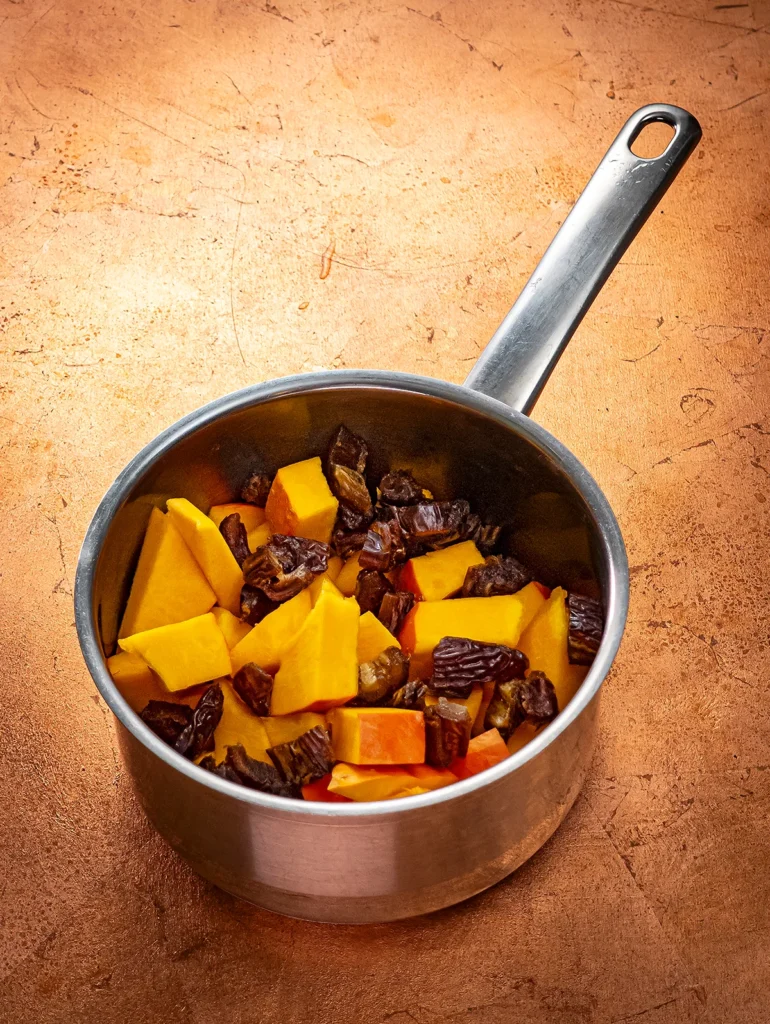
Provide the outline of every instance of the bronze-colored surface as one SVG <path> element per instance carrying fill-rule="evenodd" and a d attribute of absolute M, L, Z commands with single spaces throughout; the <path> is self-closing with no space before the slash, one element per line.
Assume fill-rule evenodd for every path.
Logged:
<path fill-rule="evenodd" d="M 0 331 L 2 338 L 2 744 L 0 1016 L 7 1022 L 137 1021 L 422 1024 L 766 1022 L 770 1014 L 770 715 L 767 710 L 766 507 L 770 461 L 766 340 L 768 240 L 766 149 L 770 5 L 661 0 L 653 8 L 620 0 L 399 5 L 140 0 L 129 6 L 45 0 L 0 0 Z M 691 108 L 704 124 L 704 142 L 597 301 L 552 379 L 535 415 L 580 456 L 605 488 L 624 528 L 634 578 L 630 623 L 618 662 L 604 690 L 598 751 L 587 790 L 557 837 L 515 876 L 470 903 L 427 919 L 361 930 L 292 923 L 238 902 L 196 879 L 146 825 L 117 758 L 113 725 L 81 662 L 73 623 L 71 585 L 79 544 L 97 499 L 130 456 L 165 425 L 214 396 L 253 381 L 317 367 L 377 365 L 462 380 L 626 115 L 651 99 Z"/>

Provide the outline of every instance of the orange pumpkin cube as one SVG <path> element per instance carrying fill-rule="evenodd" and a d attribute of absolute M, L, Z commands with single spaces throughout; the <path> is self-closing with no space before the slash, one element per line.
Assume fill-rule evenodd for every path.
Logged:
<path fill-rule="evenodd" d="M 351 802 L 349 798 L 329 790 L 329 784 L 332 779 L 332 775 L 328 774 L 322 778 L 301 787 L 304 800 L 314 802 Z"/>
<path fill-rule="evenodd" d="M 460 779 L 467 778 L 499 763 L 509 756 L 508 747 L 497 729 L 491 729 L 470 740 L 467 755 L 463 758 L 456 758 L 450 766 L 450 771 Z"/>
<path fill-rule="evenodd" d="M 335 756 L 338 760 L 357 765 L 399 765 L 422 764 L 425 760 L 425 728 L 423 712 L 390 708 L 338 708 L 327 716 L 332 732 L 332 744 Z"/>
<path fill-rule="evenodd" d="M 324 475 L 320 457 L 315 457 L 278 469 L 268 496 L 265 512 L 267 521 L 273 533 L 303 537 L 326 543 L 330 541 L 339 503 L 332 493 Z"/>
<path fill-rule="evenodd" d="M 462 587 L 468 568 L 484 563 L 484 559 L 473 541 L 468 540 L 410 559 L 401 571 L 400 580 L 400 589 L 412 591 L 419 600 L 428 601 L 438 601 L 449 597 L 459 591 Z"/>
<path fill-rule="evenodd" d="M 531 669 L 544 672 L 555 688 L 560 712 L 575 693 L 588 672 L 585 666 L 573 665 L 569 662 L 567 642 L 569 627 L 569 615 L 566 603 L 567 592 L 559 586 L 552 591 L 548 601 L 542 601 L 539 610 L 522 633 L 518 646 L 528 657 Z"/>

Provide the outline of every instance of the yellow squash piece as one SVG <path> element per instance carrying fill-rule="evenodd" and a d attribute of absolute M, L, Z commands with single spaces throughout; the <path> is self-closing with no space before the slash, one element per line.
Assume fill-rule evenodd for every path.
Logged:
<path fill-rule="evenodd" d="M 222 716 L 214 734 L 215 746 L 214 757 L 219 764 L 226 756 L 228 746 L 241 744 L 252 758 L 272 764 L 266 752 L 271 743 L 262 720 L 249 709 L 236 694 L 231 681 L 227 679 L 219 679 L 224 699 Z"/>
<path fill-rule="evenodd" d="M 215 606 L 212 610 L 212 614 L 216 617 L 217 624 L 222 631 L 229 649 L 233 649 L 243 638 L 251 632 L 252 627 L 238 618 L 226 609 Z"/>
<path fill-rule="evenodd" d="M 213 506 L 209 511 L 209 517 L 218 528 L 224 518 L 232 514 L 239 514 L 242 523 L 248 534 L 265 523 L 265 510 L 252 504 L 242 503 L 229 503 Z"/>
<path fill-rule="evenodd" d="M 327 585 L 332 588 L 341 596 L 343 596 L 336 586 L 333 580 L 333 576 L 327 569 L 327 572 L 319 576 L 313 581 L 308 588 L 311 596 L 312 603 L 315 604 L 324 586 Z"/>
<path fill-rule="evenodd" d="M 265 545 L 270 539 L 271 535 L 270 526 L 265 522 L 252 529 L 247 532 L 247 541 L 250 552 L 254 553 L 258 548 Z"/>
<path fill-rule="evenodd" d="M 309 589 L 307 588 L 271 612 L 246 635 L 231 651 L 233 675 L 247 663 L 253 662 L 268 672 L 275 672 L 280 662 L 282 653 L 290 646 L 304 622 L 310 613 L 312 604 Z"/>
<path fill-rule="evenodd" d="M 461 590 L 468 569 L 472 566 L 483 564 L 485 560 L 472 540 L 468 540 L 410 559 L 402 570 L 400 580 L 401 588 L 412 591 L 420 600 L 435 601 L 447 598 Z"/>
<path fill-rule="evenodd" d="M 123 697 L 135 712 L 140 712 L 150 700 L 168 700 L 168 693 L 143 659 L 136 655 L 122 651 L 107 659 L 107 667 Z"/>
<path fill-rule="evenodd" d="M 206 613 L 216 601 L 216 596 L 190 550 L 170 518 L 154 507 L 151 513 L 120 630 L 120 638 Z"/>
<path fill-rule="evenodd" d="M 529 722 L 525 722 L 519 725 L 507 741 L 507 747 L 509 754 L 514 754 L 528 744 L 537 734 L 538 728 Z"/>
<path fill-rule="evenodd" d="M 125 651 L 141 656 L 161 679 L 168 690 L 173 691 L 185 689 L 231 673 L 230 654 L 223 634 L 211 612 L 182 622 L 156 628 L 119 640 L 120 647 Z"/>
<path fill-rule="evenodd" d="M 399 636 L 403 649 L 411 654 L 410 675 L 412 679 L 428 678 L 432 673 L 432 652 L 443 637 L 452 636 L 515 647 L 519 639 L 526 604 L 516 595 L 477 598 L 463 598 L 433 602 L 418 602 L 406 618 Z"/>
<path fill-rule="evenodd" d="M 333 527 L 337 512 L 338 502 L 331 491 L 322 470 L 321 458 L 315 457 L 281 468 L 276 474 L 267 499 L 266 510 L 267 521 L 273 533 L 304 537 L 326 543 L 330 542 Z"/>
<path fill-rule="evenodd" d="M 357 647 L 357 656 L 359 664 L 373 660 L 388 647 L 401 647 L 398 640 L 377 618 L 372 612 L 367 612 L 360 616 Z"/>
<path fill-rule="evenodd" d="M 523 613 L 521 627 L 522 635 L 537 614 L 543 607 L 546 601 L 542 591 L 537 583 L 531 582 L 514 595 L 523 603 Z"/>
<path fill-rule="evenodd" d="M 240 611 L 240 595 L 244 582 L 241 570 L 226 542 L 212 520 L 186 499 L 176 498 L 167 501 L 168 514 L 191 550 L 217 597 L 217 604 L 237 615 Z"/>
<path fill-rule="evenodd" d="M 321 711 L 342 704 L 356 696 L 358 689 L 358 663 L 356 654 L 358 634 L 359 606 L 355 599 L 342 597 L 331 582 L 324 581 L 320 596 L 289 649 L 282 655 L 280 667 L 275 677 L 271 701 L 271 715 L 281 715 L 307 710 Z"/>
<path fill-rule="evenodd" d="M 425 763 L 425 725 L 423 712 L 397 708 L 349 708 L 341 707 L 330 712 L 328 718 L 331 729 L 334 754 L 338 760 L 358 765 L 416 765 Z"/>
<path fill-rule="evenodd" d="M 423 788 L 413 774 L 405 767 L 361 767 L 340 762 L 333 767 L 331 780 L 328 787 L 329 791 L 357 801 L 369 801 L 391 799 L 406 795 L 413 795 L 411 791 L 416 788 Z"/>
<path fill-rule="evenodd" d="M 262 719 L 269 741 L 269 746 L 277 746 L 284 743 L 293 741 L 309 730 L 319 726 L 325 728 L 326 720 L 323 715 L 312 712 L 304 712 L 296 714 L 277 717 L 266 717 Z"/>
<path fill-rule="evenodd" d="M 453 697 L 447 698 L 450 702 L 462 705 L 469 711 L 471 722 L 475 722 L 481 706 L 484 691 L 481 685 L 473 688 L 468 698 L 463 698 Z M 425 702 L 426 706 L 434 705 L 438 703 L 439 697 L 429 695 L 425 695 Z"/>
<path fill-rule="evenodd" d="M 346 560 L 335 582 L 338 588 L 344 595 L 349 597 L 354 595 L 356 587 L 357 578 L 360 571 L 360 556 L 361 552 L 359 551 Z"/>
<path fill-rule="evenodd" d="M 566 602 L 567 592 L 559 586 L 553 590 L 549 599 L 542 606 L 522 635 L 517 646 L 528 657 L 531 669 L 544 672 L 553 684 L 556 691 L 559 709 L 563 709 L 575 693 L 587 672 L 586 667 L 569 664 L 567 643 L 569 624 L 569 616 Z"/>

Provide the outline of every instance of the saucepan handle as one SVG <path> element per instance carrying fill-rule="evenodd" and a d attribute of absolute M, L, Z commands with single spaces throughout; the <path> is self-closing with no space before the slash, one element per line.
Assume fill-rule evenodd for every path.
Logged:
<path fill-rule="evenodd" d="M 699 142 L 702 131 L 696 118 L 680 107 L 654 103 L 637 110 L 624 125 L 528 281 L 522 293 L 494 335 L 465 382 L 466 386 L 495 398 L 524 413 L 530 412 L 559 358 L 603 284 Z M 652 159 L 635 156 L 630 147 L 645 126 L 652 122 L 665 122 L 675 131 L 664 153 Z"/>

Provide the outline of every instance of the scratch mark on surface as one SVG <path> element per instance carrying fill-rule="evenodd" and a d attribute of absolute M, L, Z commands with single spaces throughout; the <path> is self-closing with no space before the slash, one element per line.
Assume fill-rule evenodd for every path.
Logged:
<path fill-rule="evenodd" d="M 232 247 L 229 280 L 229 291 L 231 318 L 236 343 L 241 360 L 244 367 L 247 365 L 241 345 L 238 332 L 234 308 L 234 295 L 233 288 L 234 264 L 241 220 L 243 205 L 239 203 Z M 245 189 L 245 178 L 242 188 L 241 197 L 243 196 Z"/>
<path fill-rule="evenodd" d="M 610 1024 L 625 1024 L 625 1022 L 636 1020 L 658 1009 L 671 1005 L 680 1001 L 681 996 L 677 996 L 636 1012 L 611 1019 Z"/>
<path fill-rule="evenodd" d="M 662 343 L 659 343 L 649 351 L 641 356 L 636 358 L 621 358 L 621 361 L 629 363 L 637 363 L 642 360 L 646 358 L 652 354 L 659 349 Z"/>
<path fill-rule="evenodd" d="M 54 0 L 54 3 L 41 14 L 33 23 L 21 38 L 20 42 L 27 38 L 27 37 L 50 13 L 58 4 L 58 0 Z"/>
<path fill-rule="evenodd" d="M 722 113 L 736 109 L 753 100 L 767 94 L 768 90 L 763 90 L 744 99 L 726 108 L 722 108 Z"/>
<path fill-rule="evenodd" d="M 20 83 L 17 76 L 14 76 L 15 83 L 20 92 L 31 108 L 42 117 L 48 120 L 57 121 L 67 120 L 64 118 L 59 118 L 46 114 L 35 105 L 31 100 Z"/>
<path fill-rule="evenodd" d="M 337 245 L 333 237 L 329 244 L 324 251 L 321 257 L 321 262 L 320 279 L 324 280 L 328 277 L 330 273 L 336 246 Z"/>
<path fill-rule="evenodd" d="M 748 26 L 718 20 L 701 17 L 676 11 L 672 11 L 630 2 L 630 0 L 609 0 L 609 2 L 645 13 L 656 13 L 666 17 L 675 18 L 697 23 L 745 31 Z M 753 28 L 751 32 L 762 31 L 762 28 Z"/>

